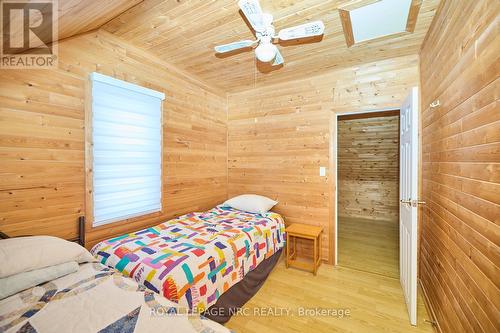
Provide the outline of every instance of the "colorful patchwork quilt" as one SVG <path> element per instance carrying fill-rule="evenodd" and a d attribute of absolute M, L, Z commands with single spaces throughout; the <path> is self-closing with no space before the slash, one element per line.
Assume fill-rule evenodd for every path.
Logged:
<path fill-rule="evenodd" d="M 23 291 L 1 300 L 0 301 L 0 332 L 10 333 L 19 332 L 37 333 L 60 332 L 142 333 L 154 332 L 197 333 L 231 333 L 228 329 L 199 315 L 191 314 L 184 308 L 158 295 L 112 269 L 98 263 L 86 263 L 79 266 L 78 271 Z"/>
<path fill-rule="evenodd" d="M 265 259 L 271 256 L 283 247 L 285 241 L 284 237 L 285 223 L 279 214 L 270 212 L 263 215 L 244 212 L 228 207 L 218 206 L 206 212 L 187 214 L 153 227 L 110 239 L 97 244 L 91 251 L 102 263 L 118 270 L 155 292 L 193 311 L 201 312 L 213 305 L 222 294 L 239 281 Z"/>

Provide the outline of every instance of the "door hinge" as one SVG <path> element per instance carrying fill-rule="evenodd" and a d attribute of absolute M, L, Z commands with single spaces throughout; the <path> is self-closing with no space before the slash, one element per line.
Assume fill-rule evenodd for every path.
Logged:
<path fill-rule="evenodd" d="M 406 200 L 400 200 L 400 203 L 409 205 L 413 207 L 417 207 L 419 205 L 425 205 L 426 203 L 427 202 L 413 199 L 410 199 Z"/>
<path fill-rule="evenodd" d="M 435 327 L 437 327 L 437 322 L 433 320 L 425 319 L 424 318 L 424 322 L 426 322 L 430 324 Z"/>
<path fill-rule="evenodd" d="M 425 205 L 426 203 L 425 201 L 417 200 L 411 200 L 411 206 L 413 207 L 417 207 L 419 205 Z"/>

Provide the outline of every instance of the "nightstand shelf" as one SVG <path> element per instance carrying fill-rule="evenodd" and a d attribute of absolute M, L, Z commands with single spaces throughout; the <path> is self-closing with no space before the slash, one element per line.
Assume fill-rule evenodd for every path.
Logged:
<path fill-rule="evenodd" d="M 295 223 L 286 228 L 286 235 L 287 239 L 286 244 L 286 267 L 293 267 L 310 271 L 316 276 L 317 270 L 321 263 L 321 258 L 320 254 L 321 250 L 321 235 L 323 228 L 315 226 Z M 313 242 L 313 262 L 309 263 L 304 261 L 297 260 L 297 256 L 296 239 L 298 238 L 312 240 Z"/>

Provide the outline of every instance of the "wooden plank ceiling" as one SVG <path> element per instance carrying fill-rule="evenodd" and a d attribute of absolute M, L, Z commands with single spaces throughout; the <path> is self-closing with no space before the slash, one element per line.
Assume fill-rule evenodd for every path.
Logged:
<path fill-rule="evenodd" d="M 324 21 L 326 26 L 325 34 L 322 40 L 311 40 L 306 43 L 291 41 L 279 46 L 285 60 L 284 66 L 274 68 L 255 61 L 254 52 L 247 51 L 225 57 L 217 56 L 213 50 L 214 46 L 234 41 L 253 38 L 253 34 L 240 13 L 235 0 L 179 0 L 175 1 L 157 0 L 145 0 L 104 25 L 104 29 L 152 53 L 199 78 L 209 84 L 229 92 L 242 91 L 260 84 L 276 83 L 304 78 L 333 68 L 350 66 L 404 55 L 417 54 L 434 15 L 440 0 L 423 0 L 417 20 L 415 31 L 407 34 L 391 36 L 347 48 L 338 9 L 352 7 L 353 4 L 367 0 L 260 0 L 264 11 L 274 14 L 274 24 L 277 30 L 310 21 L 320 19 Z"/>
<path fill-rule="evenodd" d="M 144 0 L 107 0 L 103 1 L 91 0 L 57 0 L 58 24 L 58 35 L 57 39 L 59 40 L 96 29 L 100 27 L 112 19 L 141 2 Z M 51 11 L 47 5 L 40 9 L 42 12 Z M 23 32 L 20 30 L 13 32 L 14 35 L 19 35 Z M 34 4 L 38 0 L 30 0 Z M 36 46 L 37 41 L 34 41 Z"/>
<path fill-rule="evenodd" d="M 103 1 L 89 0 L 59 0 L 58 4 L 59 20 L 59 39 L 61 39 L 98 28 L 109 21 L 143 0 L 107 0 Z"/>

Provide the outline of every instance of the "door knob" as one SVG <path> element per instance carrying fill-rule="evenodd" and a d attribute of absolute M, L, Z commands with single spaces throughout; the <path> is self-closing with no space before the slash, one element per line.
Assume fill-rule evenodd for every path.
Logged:
<path fill-rule="evenodd" d="M 401 203 L 406 204 L 410 204 L 413 202 L 409 199 L 407 200 L 400 200 Z"/>

